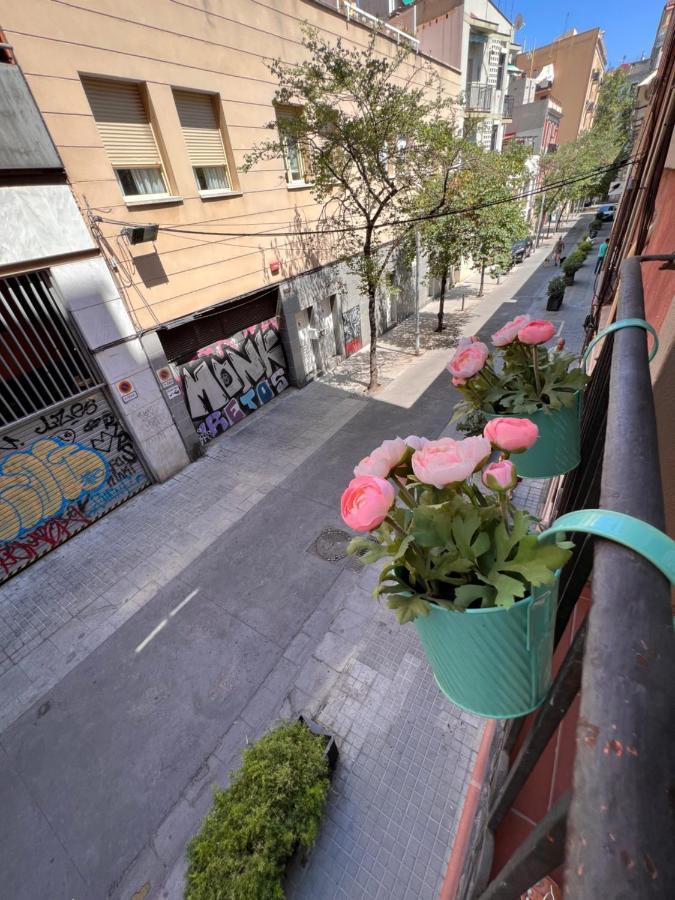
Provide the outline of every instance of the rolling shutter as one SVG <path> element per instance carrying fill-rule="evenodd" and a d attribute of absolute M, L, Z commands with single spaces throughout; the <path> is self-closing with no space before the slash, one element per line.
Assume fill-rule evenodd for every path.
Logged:
<path fill-rule="evenodd" d="M 157 167 L 162 166 L 159 152 L 137 84 L 122 82 L 112 82 L 87 79 L 83 83 L 103 144 L 114 168 Z"/>
<path fill-rule="evenodd" d="M 193 92 L 174 91 L 176 105 L 191 164 L 198 167 L 219 166 L 227 166 L 222 136 L 216 116 L 211 95 Z"/>

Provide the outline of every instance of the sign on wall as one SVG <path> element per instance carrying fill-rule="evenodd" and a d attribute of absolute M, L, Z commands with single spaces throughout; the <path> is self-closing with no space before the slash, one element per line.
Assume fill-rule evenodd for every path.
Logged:
<path fill-rule="evenodd" d="M 280 341 L 278 319 L 272 318 L 198 350 L 193 360 L 173 367 L 182 385 L 186 406 L 202 443 L 206 443 L 265 404 L 288 386 L 286 358 Z"/>
<path fill-rule="evenodd" d="M 360 307 L 356 306 L 342 312 L 344 344 L 346 357 L 362 349 L 361 322 Z"/>
<path fill-rule="evenodd" d="M 0 434 L 0 583 L 46 553 L 149 484 L 131 439 L 101 391 L 96 391 L 86 397 L 66 403 L 52 411 L 16 424 Z"/>

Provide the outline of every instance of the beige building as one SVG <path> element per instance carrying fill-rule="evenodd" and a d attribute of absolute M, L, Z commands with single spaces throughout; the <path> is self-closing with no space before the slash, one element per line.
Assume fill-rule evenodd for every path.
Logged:
<path fill-rule="evenodd" d="M 544 72 L 552 85 L 553 92 L 563 111 L 559 134 L 559 144 L 565 144 L 574 140 L 581 133 L 590 129 L 593 122 L 600 87 L 606 64 L 606 53 L 601 30 L 596 28 L 578 34 L 574 29 L 550 44 L 518 56 L 515 64 L 529 78 L 536 78 Z"/>

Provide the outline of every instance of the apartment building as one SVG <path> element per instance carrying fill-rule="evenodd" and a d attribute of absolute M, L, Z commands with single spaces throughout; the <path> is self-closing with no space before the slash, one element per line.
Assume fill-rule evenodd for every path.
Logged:
<path fill-rule="evenodd" d="M 513 99 L 509 86 L 517 51 L 521 49 L 514 41 L 514 30 L 511 22 L 491 0 L 419 0 L 412 6 L 404 0 L 359 0 L 358 6 L 371 14 L 386 18 L 389 24 L 418 38 L 420 51 L 438 60 L 461 70 L 466 135 L 488 150 L 500 150 L 512 116 Z"/>
<path fill-rule="evenodd" d="M 289 383 L 301 384 L 365 341 L 368 317 L 352 279 L 339 267 L 329 266 L 336 253 L 304 235 L 319 215 L 299 148 L 289 146 L 286 159 L 260 164 L 247 174 L 241 171 L 245 156 L 254 144 L 273 135 L 266 127 L 278 113 L 272 104 L 276 85 L 267 64 L 275 55 L 290 63 L 302 59 L 301 27 L 306 21 L 330 38 L 363 48 L 370 37 L 366 25 L 347 18 L 343 11 L 306 0 L 285 0 L 272 4 L 247 0 L 235 6 L 219 0 L 206 11 L 200 3 L 157 0 L 150 8 L 112 11 L 104 0 L 91 0 L 86 8 L 38 1 L 9 9 L 3 24 L 62 159 L 79 204 L 113 272 L 137 331 L 157 371 L 173 370 L 161 388 L 182 429 L 179 407 L 187 405 L 201 441 L 226 426 L 227 418 L 204 420 L 224 406 L 221 379 L 204 358 L 246 346 L 259 348 L 255 366 L 262 388 L 238 374 L 247 401 L 232 407 L 232 416 L 245 415 Z M 383 299 L 383 330 L 412 309 L 413 290 Z M 460 76 L 451 66 L 433 63 L 445 91 L 457 96 Z M 398 43 L 383 32 L 377 50 L 391 55 Z M 411 51 L 410 68 L 418 67 L 421 58 Z"/>
<path fill-rule="evenodd" d="M 573 29 L 550 44 L 517 56 L 515 62 L 518 69 L 525 73 L 527 77 L 537 79 L 544 71 L 551 84 L 557 101 L 563 111 L 559 135 L 561 145 L 575 140 L 579 134 L 590 129 L 592 125 L 606 62 L 606 54 L 602 33 L 599 27 L 580 33 Z"/>
<path fill-rule="evenodd" d="M 533 153 L 538 155 L 555 152 L 559 144 L 560 127 L 563 116 L 563 109 L 561 104 L 553 94 L 553 82 L 549 76 L 549 71 L 545 68 L 536 79 L 530 78 L 522 71 L 511 75 L 511 89 L 514 100 L 512 121 L 507 127 L 505 140 L 515 140 L 530 147 Z"/>

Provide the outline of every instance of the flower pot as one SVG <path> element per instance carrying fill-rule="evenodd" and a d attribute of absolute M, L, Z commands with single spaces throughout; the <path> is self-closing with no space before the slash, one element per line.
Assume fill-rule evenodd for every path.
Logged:
<path fill-rule="evenodd" d="M 547 301 L 546 308 L 547 311 L 555 311 L 559 310 L 562 304 L 563 298 L 563 294 L 558 294 L 549 296 Z"/>
<path fill-rule="evenodd" d="M 564 275 L 565 285 L 569 286 L 573 284 L 574 282 L 574 276 L 575 272 L 570 274 L 566 274 Z"/>
<path fill-rule="evenodd" d="M 539 438 L 531 449 L 519 454 L 514 454 L 513 461 L 519 475 L 529 478 L 546 478 L 561 475 L 577 467 L 580 459 L 580 414 L 581 392 L 576 392 L 574 402 L 569 406 L 550 411 L 542 409 L 530 414 L 511 414 L 505 417 L 525 418 L 536 424 L 539 430 Z M 486 414 L 487 419 L 497 418 L 498 414 Z"/>
<path fill-rule="evenodd" d="M 509 718 L 522 716 L 537 708 L 543 701 L 551 683 L 551 667 L 558 588 L 558 577 L 553 584 L 534 589 L 532 595 L 519 601 L 509 608 L 470 609 L 465 612 L 450 611 L 434 605 L 427 617 L 420 616 L 414 622 L 418 635 L 441 691 L 456 705 L 476 715 L 492 718 Z"/>

